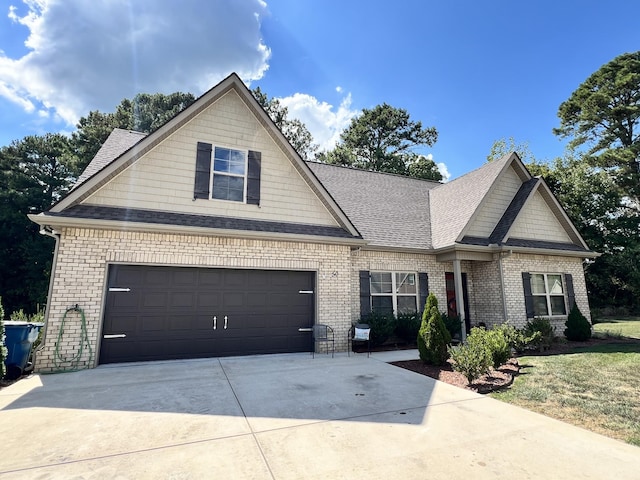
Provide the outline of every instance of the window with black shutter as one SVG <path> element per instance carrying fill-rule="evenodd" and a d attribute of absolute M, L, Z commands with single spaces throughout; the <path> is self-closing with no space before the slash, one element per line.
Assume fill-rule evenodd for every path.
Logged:
<path fill-rule="evenodd" d="M 245 202 L 249 204 L 260 205 L 261 152 L 248 151 L 216 146 L 215 147 L 208 143 L 197 142 L 196 171 L 194 187 L 194 199 L 212 199 L 239 202 Z"/>

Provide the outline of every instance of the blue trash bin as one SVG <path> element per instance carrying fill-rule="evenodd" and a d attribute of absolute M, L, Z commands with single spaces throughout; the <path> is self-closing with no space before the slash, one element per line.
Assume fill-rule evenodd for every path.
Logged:
<path fill-rule="evenodd" d="M 20 377 L 24 372 L 28 365 L 32 347 L 37 338 L 40 331 L 44 324 L 19 321 L 5 321 L 5 342 L 8 352 L 5 362 L 6 368 L 6 379 L 14 380 Z"/>

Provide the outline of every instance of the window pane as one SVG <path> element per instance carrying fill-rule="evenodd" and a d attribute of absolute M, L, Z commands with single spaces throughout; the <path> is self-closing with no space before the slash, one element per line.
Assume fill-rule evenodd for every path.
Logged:
<path fill-rule="evenodd" d="M 229 161 L 227 160 L 221 160 L 216 158 L 214 161 L 214 171 L 219 172 L 227 173 L 229 170 Z"/>
<path fill-rule="evenodd" d="M 533 299 L 534 316 L 548 316 L 549 314 L 547 306 L 547 296 L 534 296 Z"/>
<path fill-rule="evenodd" d="M 552 315 L 565 315 L 566 313 L 565 300 L 564 296 L 551 296 L 550 299 L 551 303 Z"/>
<path fill-rule="evenodd" d="M 229 160 L 230 156 L 230 149 L 229 149 L 217 147 L 215 149 L 215 156 L 214 154 L 215 159 L 228 160 Z"/>
<path fill-rule="evenodd" d="M 544 279 L 544 275 L 540 274 L 531 274 L 531 285 L 533 294 L 542 294 L 546 293 Z"/>
<path fill-rule="evenodd" d="M 416 293 L 416 279 L 414 273 L 396 273 L 396 293 Z"/>
<path fill-rule="evenodd" d="M 375 312 L 385 314 L 393 314 L 393 308 L 392 297 L 388 296 L 373 296 L 372 299 L 372 310 Z"/>
<path fill-rule="evenodd" d="M 232 177 L 224 175 L 220 175 L 214 174 L 213 191 L 212 197 L 215 199 L 219 199 L 242 202 L 244 199 L 244 177 Z"/>
<path fill-rule="evenodd" d="M 392 293 L 392 274 L 390 273 L 373 272 L 371 275 L 371 293 Z"/>
<path fill-rule="evenodd" d="M 561 295 L 564 293 L 563 290 L 562 279 L 561 275 L 557 275 L 547 275 L 548 292 L 553 295 Z"/>
<path fill-rule="evenodd" d="M 417 310 L 417 304 L 415 296 L 397 296 L 397 305 L 398 313 L 415 313 Z"/>

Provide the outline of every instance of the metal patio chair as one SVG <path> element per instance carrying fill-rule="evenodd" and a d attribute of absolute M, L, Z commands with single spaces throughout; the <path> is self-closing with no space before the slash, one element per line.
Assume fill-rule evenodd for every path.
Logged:
<path fill-rule="evenodd" d="M 329 344 L 331 344 L 331 350 L 332 358 L 334 357 L 335 349 L 335 339 L 334 332 L 333 328 L 327 325 L 323 324 L 317 324 L 313 326 L 313 339 L 314 343 L 312 353 L 314 359 L 315 355 L 316 348 L 319 343 L 327 343 L 327 356 L 329 352 Z"/>
<path fill-rule="evenodd" d="M 347 349 L 349 357 L 353 347 L 353 343 L 367 343 L 367 356 L 369 357 L 371 352 L 370 343 L 370 339 L 371 329 L 369 324 L 361 323 L 357 323 L 350 328 L 348 334 L 348 347 Z"/>

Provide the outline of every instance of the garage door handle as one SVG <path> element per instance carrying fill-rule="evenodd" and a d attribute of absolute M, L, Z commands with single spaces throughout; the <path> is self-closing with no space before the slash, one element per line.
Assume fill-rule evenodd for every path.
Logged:
<path fill-rule="evenodd" d="M 109 292 L 129 292 L 131 291 L 130 288 L 124 288 L 114 287 L 110 287 L 109 290 Z"/>
<path fill-rule="evenodd" d="M 298 328 L 298 331 L 301 332 L 311 332 L 314 330 L 311 328 Z"/>
<path fill-rule="evenodd" d="M 227 325 L 228 319 L 226 315 L 224 318 L 224 327 L 222 327 L 226 330 L 227 329 Z"/>
<path fill-rule="evenodd" d="M 312 294 L 314 293 L 313 290 L 301 290 L 300 289 L 299 294 Z"/>
<path fill-rule="evenodd" d="M 125 338 L 126 336 L 126 334 L 106 334 L 102 337 L 105 339 L 121 338 Z"/>
<path fill-rule="evenodd" d="M 216 330 L 217 328 L 217 318 L 215 315 L 213 318 L 213 329 Z"/>

